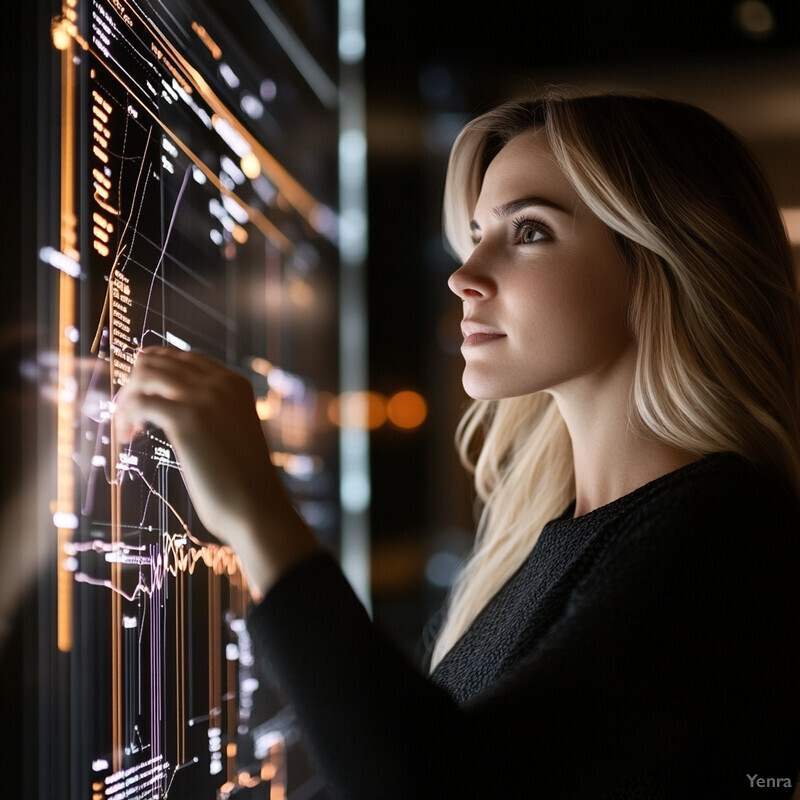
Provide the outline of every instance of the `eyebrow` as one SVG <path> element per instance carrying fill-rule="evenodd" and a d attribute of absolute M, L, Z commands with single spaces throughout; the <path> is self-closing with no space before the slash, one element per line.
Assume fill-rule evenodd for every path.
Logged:
<path fill-rule="evenodd" d="M 524 208 L 532 206 L 545 206 L 564 213 L 569 213 L 563 206 L 549 199 L 537 196 L 531 196 L 516 199 L 502 204 L 493 208 L 491 213 L 498 219 L 503 219 L 516 213 Z M 470 230 L 477 231 L 481 229 L 477 221 L 473 219 L 469 224 Z"/>

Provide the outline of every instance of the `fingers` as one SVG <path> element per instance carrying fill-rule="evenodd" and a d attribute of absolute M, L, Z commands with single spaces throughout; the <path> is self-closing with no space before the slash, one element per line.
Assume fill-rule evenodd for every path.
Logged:
<path fill-rule="evenodd" d="M 119 442 L 129 441 L 149 426 L 154 426 L 162 429 L 170 438 L 176 413 L 176 405 L 175 401 L 156 394 L 148 394 L 140 391 L 130 390 L 126 387 L 120 393 L 115 403 L 114 418 L 114 426 Z"/>
<path fill-rule="evenodd" d="M 199 353 L 164 347 L 150 347 L 140 351 L 128 381 L 115 398 L 115 428 L 120 437 L 127 438 L 148 424 L 156 425 L 169 434 L 176 434 L 181 425 L 196 424 L 204 418 L 210 418 L 221 407 L 246 409 L 253 405 L 252 387 L 247 381 L 231 372 L 218 361 Z"/>
<path fill-rule="evenodd" d="M 159 361 L 176 364 L 201 364 L 211 369 L 226 370 L 226 367 L 217 360 L 199 351 L 193 350 L 184 350 L 176 347 L 160 346 L 149 346 L 140 349 L 137 358 L 144 356 L 148 360 L 158 363 Z"/>
<path fill-rule="evenodd" d="M 176 389 L 182 386 L 189 386 L 207 381 L 210 376 L 221 374 L 228 371 L 221 363 L 201 353 L 165 347 L 148 347 L 139 351 L 131 377 L 139 386 L 143 387 L 151 384 L 158 389 L 166 389 L 171 386 Z"/>
<path fill-rule="evenodd" d="M 194 509 L 208 531 L 236 548 L 252 585 L 263 593 L 284 569 L 318 547 L 313 535 L 294 510 L 270 458 L 270 452 L 256 411 L 251 383 L 213 359 L 197 353 L 158 347 L 141 350 L 126 385 L 117 394 L 114 422 L 119 437 L 127 437 L 150 423 L 162 429 L 174 450 Z"/>

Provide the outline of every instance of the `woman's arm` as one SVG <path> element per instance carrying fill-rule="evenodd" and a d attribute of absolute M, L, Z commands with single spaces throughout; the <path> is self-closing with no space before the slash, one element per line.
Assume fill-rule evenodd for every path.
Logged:
<path fill-rule="evenodd" d="M 324 557 L 305 561 L 283 577 L 253 613 L 250 626 L 264 648 L 324 770 L 341 798 L 371 800 L 454 798 L 595 798 L 621 784 L 642 782 L 619 797 L 746 798 L 753 792 L 747 774 L 794 779 L 800 764 L 800 604 L 795 600 L 800 579 L 799 518 L 781 498 L 746 470 L 736 479 L 706 486 L 693 497 L 631 522 L 572 594 L 557 622 L 490 691 L 459 708 L 443 690 L 411 668 L 372 624 L 334 563 Z"/>

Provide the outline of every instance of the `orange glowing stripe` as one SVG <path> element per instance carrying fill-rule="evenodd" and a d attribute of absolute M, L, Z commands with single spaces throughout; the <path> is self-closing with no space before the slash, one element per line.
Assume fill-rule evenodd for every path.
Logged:
<path fill-rule="evenodd" d="M 234 239 L 237 243 L 242 244 L 246 243 L 249 237 L 247 231 L 239 224 L 235 224 L 232 233 Z"/>
<path fill-rule="evenodd" d="M 217 721 L 217 727 L 222 728 L 223 707 L 222 696 L 222 669 L 219 657 L 219 629 L 221 617 L 220 587 L 219 578 L 209 571 L 211 599 L 209 623 L 209 661 L 212 669 L 213 699 L 213 704 Z"/>
<path fill-rule="evenodd" d="M 117 623 L 119 612 L 119 603 L 116 593 L 112 592 L 111 599 L 111 672 L 112 684 L 111 711 L 112 765 L 115 772 L 122 767 L 121 709 L 122 705 L 121 695 L 120 656 L 119 627 Z M 119 488 L 114 484 L 111 488 L 111 538 L 112 542 L 119 540 L 120 527 L 119 522 Z M 119 571 L 116 564 L 112 562 L 111 567 L 111 585 L 116 586 L 119 581 Z M 112 425 L 112 452 L 117 453 L 115 438 Z M 116 457 L 111 460 L 116 462 Z"/>
<path fill-rule="evenodd" d="M 97 204 L 106 211 L 110 214 L 114 215 L 118 215 L 119 211 L 109 204 L 103 200 L 95 193 L 94 199 Z"/>
<path fill-rule="evenodd" d="M 228 771 L 228 777 L 232 779 L 236 774 L 236 766 L 237 746 L 235 738 L 238 725 L 237 705 L 235 699 L 236 695 L 234 688 L 236 685 L 236 670 L 234 662 L 226 659 L 227 667 L 228 709 L 228 713 L 227 717 L 228 721 L 229 741 L 227 747 Z"/>
<path fill-rule="evenodd" d="M 271 768 L 268 772 L 270 775 L 269 800 L 285 800 L 286 796 L 287 777 L 286 772 L 286 753 L 285 744 L 282 738 L 277 741 L 269 748 L 267 756 L 267 762 Z"/>
<path fill-rule="evenodd" d="M 112 184 L 109 178 L 108 178 L 96 168 L 93 168 L 92 174 L 95 179 L 101 185 L 107 189 L 110 189 Z"/>
<path fill-rule="evenodd" d="M 96 90 L 92 90 L 92 96 L 94 100 L 98 105 L 93 108 L 96 108 L 99 114 L 102 114 L 99 109 L 101 107 L 106 114 L 110 115 L 113 109 L 112 105 Z"/>
<path fill-rule="evenodd" d="M 216 727 L 216 721 L 214 717 L 214 697 L 213 674 L 213 660 L 211 654 L 211 641 L 212 635 L 211 630 L 212 626 L 213 590 L 213 584 L 210 572 L 207 576 L 208 596 L 208 617 L 207 634 L 209 642 L 208 655 L 208 696 L 209 720 L 209 727 Z"/>
<path fill-rule="evenodd" d="M 175 604 L 176 644 L 177 653 L 176 664 L 176 702 L 177 706 L 176 713 L 177 722 L 176 729 L 176 748 L 178 763 L 185 763 L 185 743 L 182 735 L 185 721 L 184 677 L 186 672 L 183 623 L 185 610 L 183 606 L 183 583 L 182 576 L 177 576 L 176 581 L 176 589 L 177 599 Z"/>
<path fill-rule="evenodd" d="M 220 48 L 208 33 L 204 27 L 195 21 L 191 23 L 192 30 L 196 33 L 203 43 L 208 49 L 212 56 L 216 60 L 220 60 L 222 56 L 222 52 Z"/>
<path fill-rule="evenodd" d="M 181 616 L 180 625 L 181 640 L 180 644 L 181 662 L 181 672 L 179 685 L 181 704 L 180 728 L 182 733 L 181 740 L 181 763 L 186 762 L 186 739 L 185 735 L 186 721 L 186 689 L 188 670 L 186 660 L 186 633 L 185 628 L 187 616 L 186 614 L 185 599 L 186 576 L 182 573 L 178 579 L 179 584 L 180 612 Z"/>
<path fill-rule="evenodd" d="M 121 638 L 122 599 L 117 591 L 112 591 L 111 599 L 112 717 L 112 767 L 115 772 L 123 767 L 123 741 L 122 696 L 123 692 Z M 120 450 L 114 426 L 110 426 L 113 482 L 111 489 L 111 544 L 121 543 L 121 488 L 116 481 L 116 466 Z M 121 563 L 111 562 L 111 586 L 121 588 Z M 111 376 L 111 396 L 117 391 Z M 112 364 L 116 356 L 112 351 L 110 357 Z M 109 374 L 113 376 L 113 368 Z"/>
<path fill-rule="evenodd" d="M 209 687 L 209 701 L 210 717 L 212 721 L 211 727 L 221 727 L 221 703 L 219 699 L 221 695 L 218 686 L 218 671 L 214 651 L 214 621 L 217 610 L 216 595 L 216 583 L 213 574 L 208 572 L 208 603 L 209 607 L 208 622 L 208 638 L 209 644 L 208 653 Z"/>
<path fill-rule="evenodd" d="M 93 126 L 96 131 L 107 139 L 110 139 L 111 135 L 109 129 L 104 126 L 102 122 L 98 119 L 93 119 Z"/>
<path fill-rule="evenodd" d="M 114 589 L 111 594 L 111 616 L 112 698 L 112 767 L 115 772 L 122 768 L 124 751 L 123 730 L 122 627 L 122 598 L 120 594 L 122 590 L 122 563 L 112 561 L 110 586 Z M 112 546 L 118 546 L 122 543 L 121 488 L 117 473 L 117 468 L 121 448 L 113 424 L 110 428 L 111 472 L 112 484 L 110 488 L 111 514 L 111 524 L 110 539 Z M 109 387 L 110 397 L 114 396 L 119 388 L 114 377 L 116 373 L 115 364 L 119 357 L 112 347 L 109 354 L 110 367 L 109 374 Z"/>
<path fill-rule="evenodd" d="M 98 226 L 110 233 L 114 232 L 114 225 L 104 217 L 97 212 L 93 212 L 93 222 Z"/>
<path fill-rule="evenodd" d="M 72 461 L 75 446 L 73 425 L 74 399 L 67 389 L 75 380 L 74 345 L 66 336 L 66 331 L 75 321 L 75 280 L 62 271 L 59 277 L 59 302 L 58 309 L 59 353 L 56 449 L 56 511 L 60 519 L 74 514 L 74 485 Z M 68 41 L 62 52 L 61 61 L 62 76 L 61 85 L 61 223 L 60 243 L 62 252 L 79 262 L 79 255 L 75 249 L 77 238 L 74 204 L 75 189 L 74 162 L 75 69 L 72 43 Z M 73 641 L 73 583 L 71 573 L 64 567 L 63 548 L 74 535 L 74 530 L 60 525 L 57 530 L 58 563 L 57 582 L 57 648 L 63 652 L 71 652 Z"/>
<path fill-rule="evenodd" d="M 72 463 L 75 446 L 73 425 L 74 411 L 74 401 L 69 386 L 73 383 L 75 370 L 74 346 L 68 339 L 65 332 L 69 326 L 74 325 L 75 286 L 73 278 L 62 272 L 59 277 L 59 363 L 57 425 L 57 468 L 56 509 L 60 517 L 74 514 L 74 481 L 72 477 Z M 58 617 L 57 646 L 60 651 L 68 652 L 72 649 L 73 633 L 72 615 L 73 611 L 73 574 L 63 566 L 63 551 L 75 535 L 74 529 L 67 527 L 57 527 L 58 567 L 57 575 Z"/>

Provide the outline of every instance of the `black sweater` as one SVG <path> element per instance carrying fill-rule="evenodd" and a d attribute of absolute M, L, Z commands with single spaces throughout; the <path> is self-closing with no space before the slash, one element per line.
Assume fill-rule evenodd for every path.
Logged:
<path fill-rule="evenodd" d="M 250 624 L 295 711 L 334 795 L 349 800 L 401 800 L 485 798 L 625 798 L 669 800 L 790 797 L 800 765 L 800 514 L 794 502 L 737 456 L 715 455 L 678 470 L 580 518 L 565 517 L 547 524 L 526 562 L 493 599 L 430 677 L 423 676 L 377 631 L 331 557 L 315 555 L 283 576 L 251 615 Z"/>

